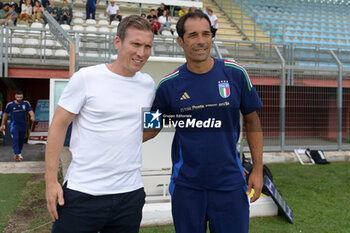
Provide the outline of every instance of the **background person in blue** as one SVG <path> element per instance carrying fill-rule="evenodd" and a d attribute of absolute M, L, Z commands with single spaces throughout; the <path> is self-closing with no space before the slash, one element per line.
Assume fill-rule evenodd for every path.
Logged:
<path fill-rule="evenodd" d="M 27 122 L 26 115 L 28 111 L 31 121 L 34 122 L 35 116 L 32 107 L 28 101 L 23 100 L 23 92 L 19 90 L 20 91 L 16 91 L 15 100 L 7 104 L 3 115 L 2 122 L 0 127 L 0 131 L 4 130 L 5 123 L 9 113 L 11 116 L 11 126 L 10 130 L 12 139 L 12 145 L 15 156 L 14 157 L 15 161 L 20 162 L 23 158 L 21 154 L 24 142 L 24 138 L 27 130 Z"/>
<path fill-rule="evenodd" d="M 163 115 L 191 115 L 191 123 L 194 118 L 196 122 L 215 119 L 215 125 L 220 120 L 219 128 L 211 127 L 201 127 L 201 123 L 182 128 L 177 126 L 172 146 L 172 174 L 169 189 L 172 199 L 172 211 L 175 229 L 176 233 L 205 233 L 208 221 L 210 233 L 247 233 L 249 226 L 249 203 L 247 195 L 253 187 L 256 191 L 250 201 L 253 202 L 259 198 L 263 184 L 263 166 L 262 161 L 263 137 L 259 117 L 255 111 L 263 106 L 244 68 L 233 61 L 227 61 L 210 57 L 212 37 L 210 26 L 210 21 L 206 15 L 200 11 L 184 15 L 177 23 L 178 44 L 183 48 L 187 62 L 172 73 L 163 78 L 158 85 L 153 105 L 152 110 L 159 110 Z M 253 159 L 254 167 L 247 186 L 243 174 L 236 147 L 240 131 L 240 111 L 244 118 L 247 139 Z M 154 137 L 160 130 L 145 130 L 144 141 Z"/>
<path fill-rule="evenodd" d="M 96 7 L 98 6 L 100 0 L 87 0 L 86 5 L 86 19 L 90 19 L 90 14 L 91 14 L 92 19 L 96 19 L 95 18 Z"/>

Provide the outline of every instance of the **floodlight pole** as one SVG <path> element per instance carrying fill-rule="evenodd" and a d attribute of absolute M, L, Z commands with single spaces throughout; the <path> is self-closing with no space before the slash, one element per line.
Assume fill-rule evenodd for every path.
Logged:
<path fill-rule="evenodd" d="M 343 67 L 341 62 L 335 53 L 330 49 L 329 50 L 329 51 L 332 56 L 337 63 L 338 67 L 338 78 L 337 97 L 337 130 L 338 130 L 337 134 L 338 150 L 341 150 L 342 144 L 342 84 L 343 76 L 342 78 L 343 71 Z"/>
<path fill-rule="evenodd" d="M 281 62 L 282 70 L 281 74 L 280 93 L 280 141 L 281 151 L 284 152 L 285 146 L 285 101 L 286 91 L 285 76 L 286 72 L 285 67 L 286 65 L 285 60 L 276 45 L 274 48 Z"/>

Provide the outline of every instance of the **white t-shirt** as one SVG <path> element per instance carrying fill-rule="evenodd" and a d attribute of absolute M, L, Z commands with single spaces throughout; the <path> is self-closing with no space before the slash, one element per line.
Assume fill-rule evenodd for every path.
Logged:
<path fill-rule="evenodd" d="M 158 18 L 158 22 L 162 24 L 166 24 L 167 21 L 165 16 L 159 16 Z"/>
<path fill-rule="evenodd" d="M 93 195 L 103 195 L 129 192 L 143 187 L 140 169 L 142 164 L 142 118 L 144 108 L 150 108 L 154 94 L 155 86 L 153 79 L 149 75 L 138 72 L 132 77 L 124 77 L 111 72 L 104 63 L 102 64 L 81 69 L 73 75 L 63 92 L 59 101 L 58 105 L 70 112 L 77 114 L 73 121 L 70 148 L 72 155 L 72 161 L 68 169 L 64 182 L 68 181 L 68 188 Z"/>
<path fill-rule="evenodd" d="M 217 16 L 215 14 L 211 14 L 213 15 L 209 16 L 209 18 L 211 22 L 211 26 L 213 26 L 213 28 L 218 29 L 219 27 L 218 23 L 214 26 L 215 21 L 218 20 Z"/>
<path fill-rule="evenodd" d="M 106 11 L 107 11 L 108 14 L 113 15 L 117 14 L 117 11 L 119 11 L 119 7 L 115 4 L 114 6 L 110 5 L 108 6 Z"/>

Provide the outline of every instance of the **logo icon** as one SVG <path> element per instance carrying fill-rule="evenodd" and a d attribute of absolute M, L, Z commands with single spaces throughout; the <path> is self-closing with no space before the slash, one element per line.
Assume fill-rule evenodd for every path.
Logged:
<path fill-rule="evenodd" d="M 190 96 L 186 93 L 188 92 L 184 92 L 184 93 L 180 99 L 181 100 L 191 99 L 190 98 Z"/>
<path fill-rule="evenodd" d="M 219 81 L 218 86 L 220 95 L 222 98 L 226 98 L 230 96 L 230 86 L 227 80 L 223 80 L 225 81 Z"/>
<path fill-rule="evenodd" d="M 146 129 L 160 129 L 161 127 L 161 114 L 158 109 L 157 111 L 145 111 L 143 114 L 143 128 Z"/>

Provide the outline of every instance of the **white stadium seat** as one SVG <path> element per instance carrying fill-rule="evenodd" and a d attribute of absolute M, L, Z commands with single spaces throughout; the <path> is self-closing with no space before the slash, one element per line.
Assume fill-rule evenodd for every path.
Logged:
<path fill-rule="evenodd" d="M 99 13 L 97 17 L 98 18 L 102 19 L 106 19 L 108 17 L 103 14 L 105 13 Z"/>
<path fill-rule="evenodd" d="M 76 25 L 77 24 L 84 24 L 84 20 L 81 18 L 74 18 L 72 22 L 74 22 L 72 23 Z"/>
<path fill-rule="evenodd" d="M 56 41 L 55 41 L 48 39 L 47 40 L 43 42 L 43 46 L 45 42 L 47 44 L 45 45 L 51 47 L 56 46 Z"/>
<path fill-rule="evenodd" d="M 113 27 L 111 31 L 114 35 L 115 34 L 117 33 L 117 29 L 119 29 L 117 27 Z"/>
<path fill-rule="evenodd" d="M 39 40 L 38 39 L 28 38 L 30 39 L 26 39 L 25 44 L 28 45 L 39 45 Z"/>
<path fill-rule="evenodd" d="M 23 55 L 32 56 L 38 55 L 38 51 L 36 49 L 32 48 L 24 48 L 22 52 Z"/>
<path fill-rule="evenodd" d="M 91 25 L 95 25 L 96 24 L 96 20 L 92 19 L 87 19 L 86 22 L 86 24 Z"/>
<path fill-rule="evenodd" d="M 110 33 L 110 29 L 107 27 L 100 27 L 98 31 L 100 32 L 109 33 Z"/>
<path fill-rule="evenodd" d="M 10 47 L 12 48 L 8 48 L 8 53 L 13 55 L 17 55 L 21 54 L 21 52 L 20 48 L 16 47 Z"/>
<path fill-rule="evenodd" d="M 111 24 L 113 26 L 118 26 L 119 25 L 119 21 L 112 21 Z"/>
<path fill-rule="evenodd" d="M 163 30 L 162 33 L 162 35 L 167 36 L 172 36 L 171 32 L 166 30 Z"/>
<path fill-rule="evenodd" d="M 14 37 L 12 39 L 12 44 L 20 45 L 24 45 L 24 40 L 22 38 Z"/>
<path fill-rule="evenodd" d="M 55 55 L 55 56 L 62 57 L 67 57 L 68 56 L 68 52 L 66 50 L 60 49 L 61 50 L 56 50 Z"/>
<path fill-rule="evenodd" d="M 53 51 L 50 49 L 46 49 L 44 50 L 43 48 L 42 53 L 42 55 L 51 56 L 53 56 Z"/>
<path fill-rule="evenodd" d="M 109 22 L 106 20 L 99 20 L 98 23 L 100 25 L 109 25 Z"/>
<path fill-rule="evenodd" d="M 64 24 L 62 24 L 61 26 L 65 31 L 66 29 L 66 31 L 71 29 L 70 25 Z"/>
<path fill-rule="evenodd" d="M 87 26 L 86 29 L 87 32 L 97 32 L 97 28 L 94 26 Z"/>
<path fill-rule="evenodd" d="M 30 28 L 33 29 L 41 29 L 45 26 L 41 23 L 36 22 L 32 23 L 32 24 Z M 30 33 L 39 34 L 42 32 L 39 30 L 30 30 Z"/>
<path fill-rule="evenodd" d="M 31 26 L 31 28 L 43 28 L 43 24 L 42 23 L 34 22 L 33 22 Z"/>
<path fill-rule="evenodd" d="M 84 31 L 84 27 L 80 25 L 74 25 L 72 29 L 72 30 L 77 31 Z"/>
<path fill-rule="evenodd" d="M 84 56 L 91 57 L 98 57 L 96 58 L 100 57 L 100 54 L 97 52 L 88 52 L 84 54 L 86 55 Z"/>
<path fill-rule="evenodd" d="M 79 18 L 84 18 L 85 16 L 85 14 L 83 12 L 79 11 L 73 13 L 74 17 Z"/>

